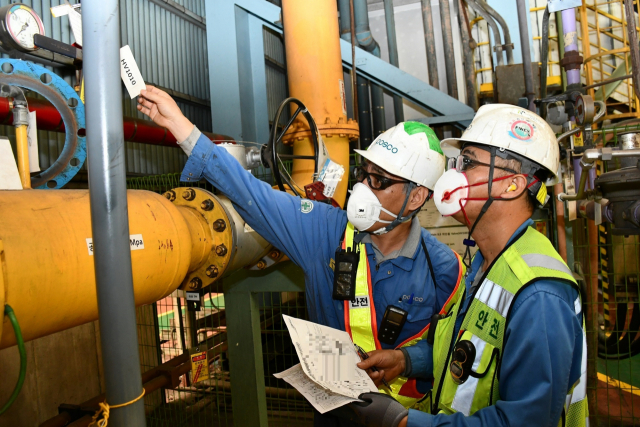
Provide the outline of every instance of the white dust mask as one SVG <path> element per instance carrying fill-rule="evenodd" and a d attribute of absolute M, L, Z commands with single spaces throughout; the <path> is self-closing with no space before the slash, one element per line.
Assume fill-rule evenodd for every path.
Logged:
<path fill-rule="evenodd" d="M 465 173 L 460 173 L 455 169 L 450 169 L 439 178 L 435 185 L 433 198 L 437 209 L 443 216 L 451 216 L 461 211 L 467 202 L 469 190 L 469 184 Z"/>
<path fill-rule="evenodd" d="M 363 231 L 367 230 L 377 222 L 388 224 L 393 222 L 379 219 L 380 212 L 383 211 L 397 219 L 397 216 L 382 206 L 378 198 L 369 187 L 362 183 L 356 183 L 353 188 L 347 206 L 347 213 L 348 219 L 358 231 Z"/>

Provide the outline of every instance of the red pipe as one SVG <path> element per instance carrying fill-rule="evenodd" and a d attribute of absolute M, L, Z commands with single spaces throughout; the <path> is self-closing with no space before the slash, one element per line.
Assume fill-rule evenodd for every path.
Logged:
<path fill-rule="evenodd" d="M 166 129 L 157 125 L 151 121 L 138 119 L 129 117 L 123 117 L 125 141 L 136 142 L 146 144 L 177 147 L 177 142 L 174 136 Z M 58 132 L 65 132 L 65 126 L 60 114 L 56 108 L 46 100 L 31 98 L 27 98 L 28 106 L 29 111 L 36 111 L 37 126 L 39 130 L 53 131 Z M 11 125 L 13 120 L 12 110 L 8 98 L 0 97 L 0 124 L 7 125 Z M 207 132 L 201 132 L 211 140 L 217 143 L 224 141 L 233 141 L 232 137 L 224 135 Z"/>

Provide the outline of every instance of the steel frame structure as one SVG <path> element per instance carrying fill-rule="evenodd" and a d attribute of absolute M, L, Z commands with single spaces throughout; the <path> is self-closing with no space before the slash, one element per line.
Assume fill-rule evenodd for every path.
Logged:
<path fill-rule="evenodd" d="M 209 0 L 206 9 L 208 53 L 211 97 L 212 125 L 217 131 L 243 141 L 267 142 L 269 133 L 269 124 L 263 40 L 263 26 L 282 34 L 280 8 L 268 2 L 257 0 Z M 356 47 L 356 64 L 357 74 L 381 86 L 392 94 L 400 96 L 432 113 L 435 116 L 420 120 L 427 124 L 451 124 L 462 129 L 466 128 L 475 114 L 472 108 L 411 75 L 361 49 Z M 351 43 L 341 39 L 342 62 L 345 69 L 351 69 Z"/>

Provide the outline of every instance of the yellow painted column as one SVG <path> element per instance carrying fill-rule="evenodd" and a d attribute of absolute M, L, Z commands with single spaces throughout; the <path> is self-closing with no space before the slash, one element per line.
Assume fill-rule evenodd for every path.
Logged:
<path fill-rule="evenodd" d="M 332 160 L 344 166 L 347 173 L 349 168 L 349 141 L 357 138 L 359 134 L 357 122 L 347 118 L 345 89 L 340 48 L 337 5 L 336 0 L 315 0 L 311 1 L 283 0 L 282 6 L 289 91 L 290 96 L 300 99 L 307 107 L 313 117 L 324 140 Z M 313 155 L 313 147 L 309 137 L 310 133 L 304 118 L 298 118 L 282 141 L 293 144 L 294 155 Z M 294 160 L 292 178 L 301 187 L 312 182 L 313 160 Z M 334 198 L 343 206 L 345 200 L 348 180 L 346 174 L 336 191 Z"/>

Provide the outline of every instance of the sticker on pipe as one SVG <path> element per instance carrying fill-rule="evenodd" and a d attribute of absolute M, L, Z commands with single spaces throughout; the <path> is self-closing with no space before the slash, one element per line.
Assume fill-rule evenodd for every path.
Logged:
<path fill-rule="evenodd" d="M 140 95 L 140 91 L 147 88 L 140 71 L 135 60 L 132 52 L 129 46 L 127 45 L 120 49 L 120 55 L 121 77 L 129 94 L 132 99 Z"/>
<path fill-rule="evenodd" d="M 140 250 L 145 248 L 142 234 L 137 234 L 133 235 L 130 235 L 130 250 Z M 86 238 L 86 242 L 89 256 L 93 256 L 93 251 L 94 253 L 92 238 Z"/>

